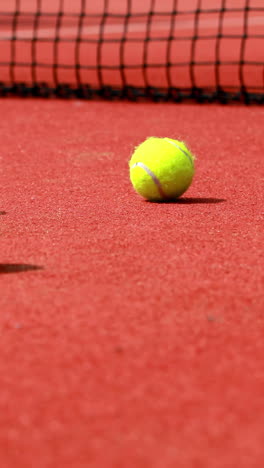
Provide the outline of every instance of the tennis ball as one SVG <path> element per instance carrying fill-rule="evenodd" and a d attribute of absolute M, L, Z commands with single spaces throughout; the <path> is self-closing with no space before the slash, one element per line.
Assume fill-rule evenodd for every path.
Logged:
<path fill-rule="evenodd" d="M 168 138 L 163 138 L 151 137 L 147 139 L 136 148 L 129 162 L 130 175 L 130 179 L 136 192 L 146 199 L 153 201 L 157 201 L 162 200 L 166 201 L 175 199 L 182 195 L 188 188 L 192 181 L 194 173 L 194 157 L 183 142 Z"/>

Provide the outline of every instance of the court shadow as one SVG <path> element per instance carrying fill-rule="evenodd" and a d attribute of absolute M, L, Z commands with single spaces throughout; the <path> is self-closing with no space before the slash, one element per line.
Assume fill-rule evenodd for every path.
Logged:
<path fill-rule="evenodd" d="M 35 265 L 25 264 L 0 264 L 0 274 L 5 274 L 20 273 L 32 271 L 42 270 L 44 268 L 43 267 Z"/>
<path fill-rule="evenodd" d="M 171 200 L 151 201 L 146 200 L 150 203 L 171 204 L 175 204 L 177 205 L 186 204 L 214 204 L 223 203 L 227 201 L 226 199 L 216 198 L 204 198 L 194 197 L 186 198 L 188 197 L 183 197 L 175 200 Z"/>

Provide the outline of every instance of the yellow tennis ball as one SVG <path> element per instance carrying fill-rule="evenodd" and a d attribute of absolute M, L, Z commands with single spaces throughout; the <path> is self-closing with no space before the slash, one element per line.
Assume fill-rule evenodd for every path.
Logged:
<path fill-rule="evenodd" d="M 194 173 L 194 157 L 183 142 L 168 138 L 163 138 L 151 137 L 147 139 L 136 148 L 129 162 L 130 174 L 130 179 L 136 192 L 146 199 L 154 201 L 164 200 L 164 201 L 176 199 L 184 193 L 188 188 L 192 181 Z"/>

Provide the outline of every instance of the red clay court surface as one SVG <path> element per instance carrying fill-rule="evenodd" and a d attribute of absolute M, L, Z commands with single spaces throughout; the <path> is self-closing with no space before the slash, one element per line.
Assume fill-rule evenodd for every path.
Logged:
<path fill-rule="evenodd" d="M 0 100 L 1 116 L 0 133 L 1 181 L 0 224 L 1 242 L 0 279 L 1 285 L 0 308 L 1 351 L 0 368 L 0 437 L 1 467 L 6 468 L 83 468 L 224 468 L 263 468 L 264 405 L 263 232 L 263 133 L 264 111 L 262 107 L 227 106 L 188 104 L 144 104 L 20 99 Z M 133 191 L 128 178 L 128 160 L 134 146 L 150 135 L 184 138 L 196 156 L 196 176 L 192 186 L 182 199 L 174 203 L 151 203 L 141 200 Z"/>

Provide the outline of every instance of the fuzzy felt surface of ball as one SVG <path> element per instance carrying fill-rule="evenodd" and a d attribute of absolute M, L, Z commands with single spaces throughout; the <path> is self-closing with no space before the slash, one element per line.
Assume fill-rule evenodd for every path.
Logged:
<path fill-rule="evenodd" d="M 129 163 L 130 177 L 131 182 L 136 192 L 146 199 L 152 201 L 166 201 L 173 200 L 181 196 L 189 187 L 192 181 L 194 174 L 194 157 L 187 147 L 184 142 L 168 138 L 149 137 L 135 149 Z"/>

